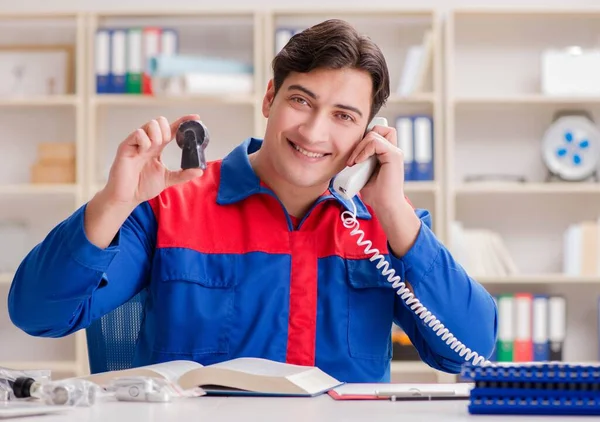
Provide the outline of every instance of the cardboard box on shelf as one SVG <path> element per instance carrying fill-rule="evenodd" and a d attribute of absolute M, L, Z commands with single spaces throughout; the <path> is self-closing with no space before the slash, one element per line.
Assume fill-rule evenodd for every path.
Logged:
<path fill-rule="evenodd" d="M 38 156 L 38 163 L 70 163 L 75 161 L 76 155 L 75 144 L 72 142 L 43 142 L 38 144 L 37 152 Z"/>
<path fill-rule="evenodd" d="M 31 169 L 31 182 L 36 184 L 59 183 L 64 184 L 75 183 L 75 166 L 67 164 L 57 164 L 35 163 Z"/>
<path fill-rule="evenodd" d="M 75 144 L 72 142 L 43 142 L 38 144 L 37 153 L 37 159 L 31 168 L 31 183 L 38 184 L 50 184 L 54 183 L 67 184 L 76 183 L 76 155 Z"/>

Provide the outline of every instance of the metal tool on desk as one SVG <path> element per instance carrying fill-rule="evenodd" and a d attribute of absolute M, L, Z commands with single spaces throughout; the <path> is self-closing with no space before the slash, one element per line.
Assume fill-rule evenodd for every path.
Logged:
<path fill-rule="evenodd" d="M 470 397 L 468 394 L 457 394 L 456 391 L 433 391 L 423 390 L 413 387 L 406 391 L 375 391 L 375 395 L 379 398 L 388 398 L 392 401 L 403 400 L 466 400 Z"/>
<path fill-rule="evenodd" d="M 436 384 L 400 384 L 378 383 L 347 383 L 333 389 L 328 394 L 336 400 L 383 400 L 388 399 L 393 401 L 422 400 L 468 400 L 470 396 L 470 392 L 474 385 L 470 383 Z"/>

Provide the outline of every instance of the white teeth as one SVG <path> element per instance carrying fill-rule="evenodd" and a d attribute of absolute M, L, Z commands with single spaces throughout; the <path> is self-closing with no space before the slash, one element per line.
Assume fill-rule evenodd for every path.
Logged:
<path fill-rule="evenodd" d="M 294 144 L 292 144 L 296 150 L 303 154 L 304 155 L 313 158 L 320 158 L 324 156 L 324 154 L 320 154 L 307 151 Z"/>

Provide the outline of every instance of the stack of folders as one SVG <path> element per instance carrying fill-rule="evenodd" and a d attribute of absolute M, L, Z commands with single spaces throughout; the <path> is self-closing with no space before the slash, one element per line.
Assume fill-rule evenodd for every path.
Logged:
<path fill-rule="evenodd" d="M 541 415 L 600 415 L 600 364 L 547 362 L 545 363 L 497 364 L 463 367 L 461 375 L 475 384 L 470 393 L 468 409 L 470 414 L 518 414 Z"/>

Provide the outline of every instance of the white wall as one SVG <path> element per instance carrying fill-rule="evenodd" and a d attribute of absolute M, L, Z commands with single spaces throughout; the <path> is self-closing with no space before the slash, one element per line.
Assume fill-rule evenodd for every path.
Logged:
<path fill-rule="evenodd" d="M 195 0 L 130 0 L 22 0 L 17 2 L 9 0 L 0 0 L 0 11 L 37 11 L 80 10 L 84 11 L 114 9 L 134 9 L 138 8 L 163 9 L 210 7 L 215 1 Z M 369 0 L 368 7 L 381 6 L 415 8 L 437 8 L 442 11 L 457 7 L 562 7 L 570 9 L 581 7 L 598 7 L 598 0 L 446 0 Z M 298 7 L 298 1 L 268 0 L 232 0 L 218 3 L 220 8 L 231 6 L 233 8 L 263 7 L 267 8 L 276 7 L 282 8 L 289 7 Z M 344 0 L 328 0 L 324 2 L 320 0 L 304 0 L 302 8 L 327 4 L 327 8 L 346 7 L 360 7 L 363 2 Z"/>

